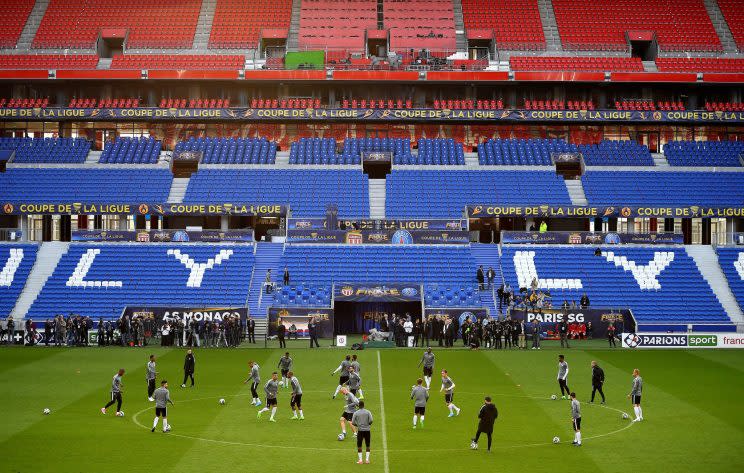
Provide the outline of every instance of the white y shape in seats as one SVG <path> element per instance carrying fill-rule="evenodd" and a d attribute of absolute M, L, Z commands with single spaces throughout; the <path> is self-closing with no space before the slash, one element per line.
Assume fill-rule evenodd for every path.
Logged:
<path fill-rule="evenodd" d="M 737 260 L 733 264 L 737 272 L 742 280 L 744 280 L 744 252 L 740 252 Z"/>
<path fill-rule="evenodd" d="M 24 257 L 24 251 L 20 248 L 12 248 L 10 251 L 9 257 L 4 266 L 0 272 L 0 287 L 10 287 L 13 282 L 15 274 L 21 263 Z"/>
<path fill-rule="evenodd" d="M 197 288 L 201 287 L 203 278 L 207 269 L 211 269 L 216 265 L 220 265 L 223 261 L 227 261 L 233 253 L 233 250 L 222 250 L 213 258 L 209 258 L 206 263 L 197 263 L 187 254 L 183 253 L 177 249 L 169 249 L 167 252 L 168 255 L 172 256 L 183 264 L 186 268 L 190 270 L 190 274 L 186 286 Z"/>
<path fill-rule="evenodd" d="M 537 272 L 534 260 L 534 252 L 530 251 L 516 251 L 513 258 L 515 269 L 517 274 L 519 287 L 525 287 L 529 288 L 533 279 L 537 278 L 540 289 L 557 289 L 561 288 L 582 289 L 583 285 L 581 279 L 540 279 Z"/>
<path fill-rule="evenodd" d="M 122 281 L 102 281 L 84 280 L 91 268 L 98 254 L 100 254 L 101 249 L 88 249 L 80 258 L 73 273 L 66 283 L 67 286 L 72 287 L 101 287 L 106 286 L 109 288 L 122 287 Z"/>
<path fill-rule="evenodd" d="M 602 252 L 602 256 L 606 258 L 608 262 L 613 263 L 617 266 L 621 266 L 624 271 L 630 271 L 633 275 L 641 290 L 657 290 L 662 288 L 657 279 L 660 273 L 668 267 L 674 259 L 674 252 L 654 252 L 654 258 L 645 266 L 638 265 L 635 261 L 628 260 L 626 256 L 618 256 L 611 252 Z"/>

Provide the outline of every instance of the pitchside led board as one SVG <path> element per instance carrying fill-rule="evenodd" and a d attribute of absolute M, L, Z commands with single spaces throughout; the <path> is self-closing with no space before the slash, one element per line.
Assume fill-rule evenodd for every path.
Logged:
<path fill-rule="evenodd" d="M 733 333 L 693 333 L 689 334 L 683 333 L 622 333 L 621 339 L 623 348 L 634 349 L 671 349 L 675 348 L 686 349 L 699 349 L 703 348 L 716 349 L 726 348 L 737 349 L 744 348 L 744 334 Z"/>

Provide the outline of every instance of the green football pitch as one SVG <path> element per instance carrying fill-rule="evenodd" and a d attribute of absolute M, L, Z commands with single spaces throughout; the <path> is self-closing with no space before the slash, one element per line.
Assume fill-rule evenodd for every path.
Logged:
<path fill-rule="evenodd" d="M 587 342 L 564 351 L 547 342 L 541 351 L 473 351 L 435 348 L 436 366 L 424 429 L 412 429 L 411 387 L 422 372 L 417 366 L 421 349 L 360 350 L 365 401 L 374 416 L 371 465 L 356 465 L 355 439 L 337 440 L 343 401 L 330 399 L 339 378 L 330 375 L 347 351 L 336 348 L 307 349 L 304 342 L 289 345 L 296 373 L 303 386 L 304 421 L 289 420 L 289 390 L 280 390 L 277 423 L 269 423 L 266 415 L 258 421 L 246 380 L 249 360 L 259 362 L 263 381 L 275 370 L 283 349 L 196 349 L 196 388 L 180 389 L 184 350 L 156 347 L 140 349 L 108 348 L 68 349 L 40 348 L 0 348 L 0 470 L 26 472 L 262 471 L 325 472 L 355 469 L 372 472 L 544 471 L 555 472 L 741 472 L 744 458 L 744 351 L 649 351 L 607 350 L 599 342 Z M 150 432 L 155 407 L 146 398 L 145 365 L 150 352 L 158 356 L 158 379 L 167 378 L 175 405 L 169 408 L 170 433 Z M 569 402 L 549 399 L 557 391 L 557 354 L 564 352 L 570 367 L 568 382 L 582 403 L 584 446 L 573 448 Z M 484 396 L 490 394 L 499 410 L 491 453 L 486 452 L 485 437 L 475 452 L 468 447 L 477 425 L 476 417 Z M 627 396 L 633 368 L 639 368 L 644 379 L 644 421 L 636 424 L 622 418 L 622 412 L 634 415 Z M 110 380 L 118 368 L 125 368 L 123 418 L 99 412 L 109 397 Z M 590 404 L 590 362 L 595 359 L 606 372 L 607 405 Z M 462 410 L 460 416 L 448 419 L 437 372 L 446 367 L 456 385 L 455 402 Z"/>

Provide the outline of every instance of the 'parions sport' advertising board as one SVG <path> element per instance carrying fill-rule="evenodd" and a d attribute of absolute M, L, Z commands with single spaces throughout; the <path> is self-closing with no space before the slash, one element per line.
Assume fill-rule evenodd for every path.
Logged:
<path fill-rule="evenodd" d="M 694 333 L 690 334 L 680 333 L 634 333 L 622 333 L 621 339 L 623 348 L 634 349 L 658 349 L 681 348 L 686 349 L 709 348 L 715 349 L 722 348 L 744 348 L 744 334 L 730 333 Z"/>

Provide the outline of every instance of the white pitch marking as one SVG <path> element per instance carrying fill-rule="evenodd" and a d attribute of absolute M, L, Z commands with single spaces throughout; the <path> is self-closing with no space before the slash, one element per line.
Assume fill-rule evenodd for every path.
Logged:
<path fill-rule="evenodd" d="M 389 473 L 389 466 L 387 440 L 385 414 L 383 391 L 383 382 L 381 366 L 381 361 L 380 350 L 377 351 L 378 371 L 378 376 L 379 392 L 380 396 L 379 400 L 380 406 L 380 412 L 382 427 L 383 460 L 385 473 Z"/>

